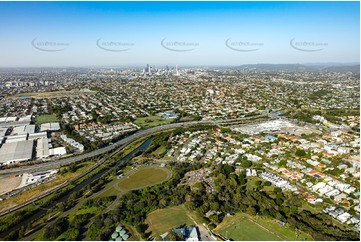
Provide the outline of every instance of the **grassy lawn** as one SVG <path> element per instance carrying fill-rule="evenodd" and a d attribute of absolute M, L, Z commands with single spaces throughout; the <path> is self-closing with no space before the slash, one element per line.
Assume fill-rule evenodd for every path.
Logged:
<path fill-rule="evenodd" d="M 36 123 L 38 124 L 42 124 L 52 122 L 58 122 L 59 120 L 56 115 L 52 114 L 53 115 L 41 115 L 36 117 Z"/>
<path fill-rule="evenodd" d="M 228 239 L 237 240 L 263 241 L 276 240 L 312 240 L 312 237 L 302 232 L 291 229 L 287 225 L 283 226 L 279 224 L 275 221 L 270 218 L 261 216 L 257 219 L 247 214 L 239 213 L 232 217 L 226 217 L 218 226 L 215 231 Z M 297 231 L 298 237 L 295 235 Z"/>
<path fill-rule="evenodd" d="M 110 187 L 110 188 L 106 190 L 104 188 L 105 191 L 98 195 L 96 196 L 100 198 L 104 197 L 115 196 L 121 195 L 121 192 L 113 187 Z"/>
<path fill-rule="evenodd" d="M 298 230 L 297 231 L 288 227 L 288 225 L 282 226 L 272 219 L 270 218 L 264 217 L 260 217 L 257 221 L 258 223 L 274 233 L 285 240 L 304 240 L 302 241 L 309 240 L 313 240 L 311 236 L 305 233 Z"/>
<path fill-rule="evenodd" d="M 158 155 L 158 156 L 166 153 L 167 149 L 166 151 L 166 146 L 163 145 L 161 146 L 154 151 L 153 153 L 154 155 Z"/>
<path fill-rule="evenodd" d="M 119 196 L 129 191 L 130 190 L 134 190 L 153 185 L 161 183 L 169 179 L 172 172 L 166 168 L 156 167 L 138 167 L 137 169 L 133 169 L 129 166 L 125 168 L 123 170 L 124 177 L 120 178 L 114 178 L 113 182 L 110 182 L 103 191 L 105 191 L 96 196 L 98 197 Z"/>
<path fill-rule="evenodd" d="M 226 217 L 223 221 L 215 230 L 215 231 L 228 239 L 240 241 L 244 240 L 255 241 L 281 240 L 282 239 L 269 232 L 265 229 L 256 224 L 249 219 L 243 214 L 238 214 L 232 217 Z"/>
<path fill-rule="evenodd" d="M 45 231 L 46 230 L 42 230 L 42 231 L 38 233 L 34 239 L 34 241 L 45 241 L 44 237 Z"/>
<path fill-rule="evenodd" d="M 184 224 L 188 225 L 192 225 L 194 224 L 190 217 L 187 215 L 187 211 L 183 204 L 179 206 L 163 209 L 159 209 L 147 215 L 146 223 L 149 225 L 148 231 L 152 232 L 154 236 L 156 235 L 160 235 L 164 233 L 169 231 L 171 229 L 180 226 Z"/>
<path fill-rule="evenodd" d="M 170 161 L 174 158 L 171 156 L 165 155 L 162 159 L 169 161 Z"/>
<path fill-rule="evenodd" d="M 254 190 L 252 189 L 256 188 L 256 182 L 258 181 L 262 181 L 263 183 L 263 180 L 257 177 L 247 177 L 247 190 Z"/>
<path fill-rule="evenodd" d="M 138 189 L 143 187 L 152 185 L 163 182 L 169 178 L 169 174 L 170 172 L 169 170 L 165 168 L 155 167 L 143 167 L 145 168 L 140 168 L 132 174 L 128 176 L 126 173 L 124 177 L 118 184 L 119 189 L 127 190 L 131 190 Z"/>
<path fill-rule="evenodd" d="M 307 201 L 301 200 L 302 204 L 301 205 L 302 209 L 310 211 L 313 213 L 320 213 L 322 211 L 323 207 L 324 206 L 320 204 L 314 205 L 309 204 Z M 330 203 L 329 205 L 331 205 Z"/>
<path fill-rule="evenodd" d="M 168 124 L 172 122 L 172 120 L 168 120 L 161 118 L 163 117 L 155 116 L 148 116 L 150 117 L 137 118 L 134 123 L 142 127 L 143 128 L 147 128 L 161 125 L 166 124 Z"/>
<path fill-rule="evenodd" d="M 71 216 L 75 217 L 77 215 L 91 213 L 96 214 L 104 209 L 100 208 L 102 207 L 89 207 L 87 208 L 80 208 L 76 209 L 72 214 L 71 212 Z M 72 220 L 72 217 L 70 217 L 70 220 Z"/>

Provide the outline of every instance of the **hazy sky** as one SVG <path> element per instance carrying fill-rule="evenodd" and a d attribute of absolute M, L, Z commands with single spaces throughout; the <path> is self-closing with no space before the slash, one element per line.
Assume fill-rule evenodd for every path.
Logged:
<path fill-rule="evenodd" d="M 120 66 L 153 64 L 158 65 L 236 65 L 252 63 L 292 63 L 325 62 L 359 62 L 360 47 L 359 2 L 99 2 L 0 2 L 0 67 L 43 66 Z"/>

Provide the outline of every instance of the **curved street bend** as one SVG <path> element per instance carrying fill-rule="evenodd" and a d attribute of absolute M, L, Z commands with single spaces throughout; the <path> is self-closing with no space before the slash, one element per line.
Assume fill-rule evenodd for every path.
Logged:
<path fill-rule="evenodd" d="M 161 131 L 189 126 L 206 125 L 217 125 L 245 120 L 255 119 L 263 117 L 267 117 L 268 115 L 261 114 L 263 115 L 242 118 L 222 120 L 211 121 L 205 120 L 199 121 L 195 121 L 180 123 L 175 123 L 159 126 L 154 127 L 139 131 L 133 134 L 118 141 L 113 144 L 87 153 L 72 157 L 55 161 L 50 162 L 12 168 L 0 170 L 0 175 L 29 172 L 35 172 L 57 168 L 61 166 L 66 165 L 86 159 L 100 155 L 108 152 L 116 148 L 134 141 L 145 136 L 153 134 Z M 268 116 L 274 118 L 276 117 Z"/>

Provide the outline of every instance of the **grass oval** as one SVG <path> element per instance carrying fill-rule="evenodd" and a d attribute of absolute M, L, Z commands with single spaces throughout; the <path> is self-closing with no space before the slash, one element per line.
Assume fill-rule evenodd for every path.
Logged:
<path fill-rule="evenodd" d="M 161 183 L 169 179 L 171 175 L 171 171 L 165 168 L 155 167 L 150 167 L 148 168 L 143 168 L 128 176 L 118 183 L 118 187 L 121 189 L 128 190 L 133 190 L 142 188 Z"/>

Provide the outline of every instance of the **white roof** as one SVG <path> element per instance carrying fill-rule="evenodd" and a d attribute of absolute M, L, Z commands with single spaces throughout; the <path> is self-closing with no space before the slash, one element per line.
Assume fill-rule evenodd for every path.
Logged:
<path fill-rule="evenodd" d="M 53 123 L 45 123 L 41 125 L 41 129 L 39 130 L 43 131 L 47 131 L 48 130 L 53 131 L 60 130 L 60 124 L 58 123 L 51 122 Z"/>
<path fill-rule="evenodd" d="M 65 147 L 56 147 L 58 148 L 54 148 L 49 150 L 49 154 L 52 156 L 53 155 L 63 155 L 67 154 L 66 151 Z"/>
<path fill-rule="evenodd" d="M 29 116 L 20 117 L 19 120 L 20 121 L 31 121 L 31 119 L 32 115 L 27 115 Z"/>
<path fill-rule="evenodd" d="M 41 138 L 43 139 L 38 139 L 37 142 L 36 154 L 36 158 L 42 158 L 49 157 L 49 146 L 48 139 L 46 138 Z"/>
<path fill-rule="evenodd" d="M 16 121 L 17 117 L 2 117 L 1 119 L 0 117 L 0 122 L 11 122 Z"/>
<path fill-rule="evenodd" d="M 11 143 L 15 142 L 24 141 L 27 139 L 27 134 L 20 134 L 22 135 L 6 136 L 6 143 Z"/>
<path fill-rule="evenodd" d="M 198 233 L 195 227 L 192 227 L 188 237 L 186 240 L 187 241 L 199 241 L 198 237 Z"/>
<path fill-rule="evenodd" d="M 6 132 L 7 132 L 8 128 L 1 128 L 0 126 L 0 137 L 1 137 L 5 136 Z"/>
<path fill-rule="evenodd" d="M 42 138 L 47 138 L 47 133 L 45 132 L 40 132 L 42 133 L 37 133 L 29 134 L 28 140 L 30 140 Z"/>
<path fill-rule="evenodd" d="M 12 122 L 16 121 L 17 117 L 7 117 L 6 122 Z"/>
<path fill-rule="evenodd" d="M 14 127 L 12 132 L 11 135 L 26 134 L 31 133 L 35 133 L 35 125 L 24 125 L 22 126 Z"/>
<path fill-rule="evenodd" d="M 33 145 L 33 141 L 26 140 L 22 141 L 21 141 L 9 143 L 4 143 L 0 149 L 0 163 L 4 163 L 17 162 L 30 160 L 32 159 Z"/>

